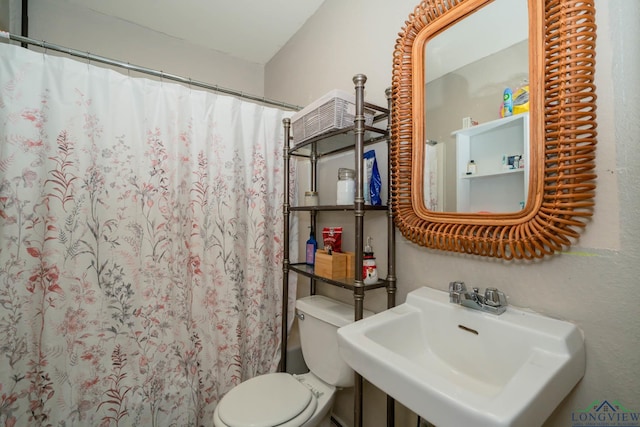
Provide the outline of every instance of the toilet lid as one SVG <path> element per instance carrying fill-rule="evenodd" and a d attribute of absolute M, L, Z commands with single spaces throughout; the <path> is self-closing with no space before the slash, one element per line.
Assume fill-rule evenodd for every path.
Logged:
<path fill-rule="evenodd" d="M 312 400 L 311 391 L 290 375 L 286 373 L 273 373 L 255 377 L 240 384 L 227 393 L 218 405 L 218 413 L 222 422 L 229 426 L 238 427 L 267 427 L 279 425 L 297 416 L 304 411 Z"/>

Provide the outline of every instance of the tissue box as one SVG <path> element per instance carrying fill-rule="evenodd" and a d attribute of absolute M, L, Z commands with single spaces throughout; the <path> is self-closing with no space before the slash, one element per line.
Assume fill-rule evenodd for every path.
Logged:
<path fill-rule="evenodd" d="M 343 278 L 347 277 L 347 264 L 349 256 L 344 253 L 334 252 L 330 255 L 325 251 L 320 249 L 316 251 L 314 273 L 318 276 L 331 279 Z"/>

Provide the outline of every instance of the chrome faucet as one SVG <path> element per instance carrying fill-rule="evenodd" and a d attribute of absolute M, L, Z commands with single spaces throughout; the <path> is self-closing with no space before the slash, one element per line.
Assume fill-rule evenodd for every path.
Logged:
<path fill-rule="evenodd" d="M 504 313 L 508 304 L 506 296 L 503 292 L 495 288 L 486 288 L 483 296 L 479 292 L 479 288 L 476 287 L 472 288 L 472 292 L 468 291 L 464 282 L 459 281 L 449 282 L 449 295 L 451 303 L 458 304 L 473 309 L 487 312 L 498 315 Z"/>

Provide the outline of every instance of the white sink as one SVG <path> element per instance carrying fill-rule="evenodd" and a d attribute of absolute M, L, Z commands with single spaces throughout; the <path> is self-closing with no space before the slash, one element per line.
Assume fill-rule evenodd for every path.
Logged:
<path fill-rule="evenodd" d="M 377 387 L 437 427 L 459 427 L 540 426 L 584 375 L 585 367 L 584 339 L 579 329 L 573 324 L 510 307 L 501 315 L 490 314 L 450 303 L 448 293 L 424 287 L 408 293 L 406 303 L 338 329 L 338 341 L 342 357 L 352 368 Z"/>

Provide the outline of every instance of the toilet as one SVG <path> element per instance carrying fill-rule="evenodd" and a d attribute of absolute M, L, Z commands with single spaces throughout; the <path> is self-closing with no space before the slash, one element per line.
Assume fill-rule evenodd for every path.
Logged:
<path fill-rule="evenodd" d="M 255 377 L 240 384 L 227 393 L 221 400 L 214 411 L 214 427 L 330 427 L 331 410 L 337 389 L 354 386 L 354 372 L 340 357 L 337 339 L 337 329 L 354 321 L 354 307 L 350 305 L 319 295 L 313 295 L 296 300 L 296 312 L 299 324 L 302 353 L 310 372 L 300 375 L 294 375 L 287 373 L 271 373 Z M 364 317 L 374 314 L 365 310 Z"/>

